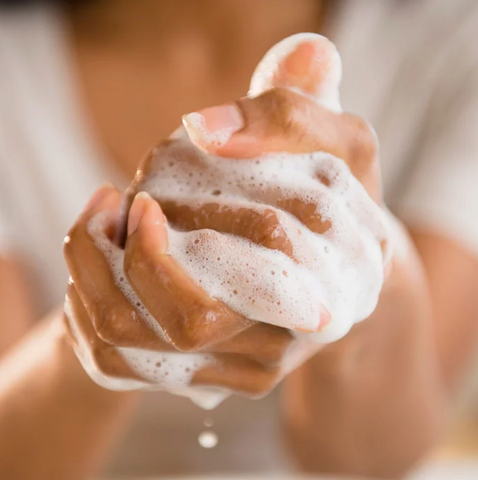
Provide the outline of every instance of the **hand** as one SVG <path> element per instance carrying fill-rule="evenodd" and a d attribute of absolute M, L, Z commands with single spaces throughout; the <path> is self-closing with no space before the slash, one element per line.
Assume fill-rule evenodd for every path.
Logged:
<path fill-rule="evenodd" d="M 171 140 L 161 145 L 143 163 L 129 193 L 128 233 L 123 251 L 111 241 L 120 228 L 120 193 L 109 187 L 100 190 L 70 232 L 65 252 L 73 282 L 68 287 L 67 320 L 77 351 L 93 378 L 110 386 L 131 388 L 148 385 L 169 389 L 183 389 L 189 384 L 219 387 L 254 395 L 266 394 L 285 374 L 317 350 L 317 345 L 307 340 L 298 341 L 287 328 L 250 320 L 207 294 L 168 253 L 168 222 L 176 228 L 198 231 L 206 229 L 218 232 L 221 246 L 231 234 L 292 257 L 290 240 L 284 231 L 276 235 L 281 223 L 272 209 L 259 215 L 255 209 L 220 208 L 214 203 L 194 207 L 157 195 L 156 202 L 144 193 L 136 196 L 163 167 L 169 151 L 176 149 L 181 140 Z M 186 129 L 196 145 L 206 152 L 234 158 L 250 158 L 268 152 L 300 153 L 322 151 L 342 158 L 373 199 L 380 204 L 380 180 L 374 133 L 366 123 L 357 117 L 331 110 L 326 104 L 335 72 L 334 49 L 327 40 L 314 38 L 302 42 L 277 65 L 268 85 L 256 86 L 262 81 L 259 73 L 253 80 L 253 87 L 268 90 L 253 98 L 245 98 L 232 105 L 216 107 L 200 112 L 206 132 L 197 128 L 189 115 L 185 119 Z M 289 212 L 310 230 L 320 235 L 331 227 L 299 198 L 291 199 L 265 188 L 261 194 L 264 202 Z M 236 120 L 235 131 L 226 125 L 228 141 L 210 142 L 210 133 L 224 133 L 224 115 Z M 179 364 L 191 375 L 181 375 L 186 384 L 177 385 L 165 375 Z M 195 162 L 194 151 L 183 148 L 175 157 L 177 163 Z M 156 359 L 147 378 L 133 365 Z M 319 330 L 329 320 L 327 311 L 321 308 L 321 315 L 312 322 Z M 382 249 L 386 250 L 385 238 L 380 238 Z M 330 179 L 322 177 L 321 182 L 327 186 Z M 250 190 L 246 194 L 253 198 L 257 193 Z M 130 353 L 132 349 L 138 350 L 136 357 Z M 131 380 L 127 387 L 124 379 Z"/>
<path fill-rule="evenodd" d="M 133 348 L 157 352 L 155 363 L 161 361 L 167 369 L 167 352 L 177 352 L 179 348 L 157 333 L 158 329 L 151 328 L 150 321 L 178 323 L 182 326 L 185 319 L 192 327 L 212 312 L 226 325 L 221 328 L 233 327 L 234 335 L 226 337 L 221 331 L 214 331 L 215 345 L 199 349 L 202 353 L 185 355 L 185 368 L 195 369 L 200 364 L 207 364 L 193 373 L 191 381 L 195 385 L 220 386 L 255 395 L 268 392 L 279 379 L 279 362 L 292 342 L 292 335 L 285 329 L 248 320 L 235 313 L 219 302 L 207 296 L 164 252 L 167 240 L 164 227 L 164 218 L 157 203 L 148 198 L 137 197 L 129 213 L 129 234 L 124 251 L 124 265 L 125 275 L 138 293 L 138 297 L 125 296 L 112 273 L 109 261 L 91 235 L 92 223 L 100 214 L 104 220 L 100 227 L 105 236 L 111 238 L 118 227 L 121 196 L 117 190 L 107 186 L 98 191 L 69 233 L 65 253 L 72 278 L 68 286 L 65 321 L 76 351 L 87 371 L 98 383 L 119 389 L 136 387 L 155 386 L 153 381 L 140 377 L 122 356 L 122 349 Z M 187 341 L 199 341 L 200 335 L 209 334 L 203 328 L 193 332 Z M 168 389 L 168 378 L 160 375 L 156 385 Z M 182 350 L 196 350 L 196 347 L 182 344 Z M 123 253 L 118 247 L 114 247 L 121 258 Z M 153 317 L 145 313 L 144 305 Z"/>

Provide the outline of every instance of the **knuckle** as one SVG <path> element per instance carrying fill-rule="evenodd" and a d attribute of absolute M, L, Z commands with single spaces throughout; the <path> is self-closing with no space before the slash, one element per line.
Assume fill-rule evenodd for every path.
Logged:
<path fill-rule="evenodd" d="M 351 115 L 352 129 L 353 133 L 352 137 L 351 148 L 352 153 L 351 158 L 364 163 L 372 164 L 376 157 L 378 150 L 378 140 L 375 132 L 368 122 L 360 117 Z"/>
<path fill-rule="evenodd" d="M 199 328 L 188 328 L 189 322 L 185 321 L 184 326 L 177 331 L 172 331 L 167 332 L 171 342 L 178 351 L 186 353 L 192 353 L 202 351 L 212 340 Z M 204 324 L 208 321 L 206 314 L 204 317 Z"/>
<path fill-rule="evenodd" d="M 378 149 L 378 143 L 377 136 L 375 132 L 368 122 L 362 119 L 361 120 L 359 130 L 359 139 L 362 144 L 364 149 L 368 152 L 370 152 L 372 158 L 373 158 Z"/>
<path fill-rule="evenodd" d="M 104 341 L 113 344 L 119 343 L 125 336 L 127 332 L 122 321 L 123 317 L 122 313 L 120 312 L 112 302 L 101 302 L 92 313 L 92 321 L 96 328 L 97 335 Z"/>
<path fill-rule="evenodd" d="M 134 280 L 138 274 L 140 275 L 147 271 L 147 263 L 145 260 L 145 252 L 143 246 L 143 244 L 138 237 L 136 234 L 131 235 L 128 240 L 128 244 L 126 245 L 123 263 L 124 272 L 130 283 L 135 284 Z"/>
<path fill-rule="evenodd" d="M 108 372 L 109 366 L 105 349 L 103 345 L 99 343 L 95 343 L 91 346 L 90 353 L 91 357 L 94 364 L 102 373 Z"/>
<path fill-rule="evenodd" d="M 282 88 L 277 88 L 266 92 L 257 98 L 258 106 L 261 112 L 267 112 L 267 114 L 269 134 L 286 135 L 290 135 L 299 136 L 303 134 L 303 127 L 297 117 L 293 96 L 297 96 L 291 92 Z"/>
<path fill-rule="evenodd" d="M 185 353 L 191 353 L 198 352 L 202 346 L 202 342 L 200 338 L 196 336 L 190 335 L 186 333 L 181 335 L 180 338 L 170 338 L 171 342 L 178 351 Z"/>
<path fill-rule="evenodd" d="M 255 212 L 250 216 L 249 232 L 246 232 L 245 236 L 249 238 L 256 244 L 265 246 L 267 248 L 281 251 L 287 255 L 292 257 L 292 245 L 275 211 L 271 209 L 267 209 L 263 212 Z"/>

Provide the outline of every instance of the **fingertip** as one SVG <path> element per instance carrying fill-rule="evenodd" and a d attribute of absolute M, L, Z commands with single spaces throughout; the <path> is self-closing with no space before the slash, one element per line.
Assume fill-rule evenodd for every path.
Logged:
<path fill-rule="evenodd" d="M 295 49 L 280 62 L 274 76 L 273 82 L 278 86 L 282 84 L 288 85 L 299 88 L 305 93 L 310 95 L 317 96 L 319 87 L 326 82 L 333 73 L 335 66 L 335 48 L 332 43 L 321 38 L 320 42 L 316 41 L 306 41 L 297 45 Z"/>
<path fill-rule="evenodd" d="M 322 104 L 333 110 L 340 110 L 338 91 L 341 77 L 341 61 L 334 44 L 325 37 L 317 34 L 309 33 L 302 33 L 287 38 L 275 45 L 264 57 L 256 69 L 251 80 L 249 95 L 255 97 L 268 90 L 279 87 L 291 89 L 295 91 L 314 98 Z"/>
<path fill-rule="evenodd" d="M 159 204 L 146 192 L 143 191 L 136 194 L 129 212 L 127 231 L 129 236 L 139 229 L 144 231 L 146 240 L 151 240 L 159 239 L 161 245 L 167 247 L 166 219 Z"/>
<path fill-rule="evenodd" d="M 148 203 L 151 198 L 147 192 L 141 191 L 135 195 L 128 215 L 128 219 L 127 232 L 129 236 L 136 231 L 145 214 Z"/>
<path fill-rule="evenodd" d="M 320 318 L 318 330 L 319 331 L 329 324 L 332 318 L 331 314 L 325 306 L 321 305 L 320 312 Z"/>
<path fill-rule="evenodd" d="M 197 112 L 193 112 L 183 116 L 182 121 L 191 141 L 199 148 L 208 153 L 214 154 L 229 141 L 232 135 L 244 128 L 245 122 L 243 115 L 237 104 L 233 103 L 226 104 L 207 108 Z"/>

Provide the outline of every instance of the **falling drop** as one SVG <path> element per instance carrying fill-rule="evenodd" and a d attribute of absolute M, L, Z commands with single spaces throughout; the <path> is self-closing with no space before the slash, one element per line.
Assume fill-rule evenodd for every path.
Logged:
<path fill-rule="evenodd" d="M 217 434 L 211 431 L 205 431 L 201 432 L 198 438 L 199 444 L 204 448 L 208 449 L 213 448 L 217 445 L 218 441 L 218 437 Z"/>
<path fill-rule="evenodd" d="M 213 426 L 214 422 L 212 418 L 208 417 L 206 417 L 203 422 L 204 426 L 209 428 Z"/>

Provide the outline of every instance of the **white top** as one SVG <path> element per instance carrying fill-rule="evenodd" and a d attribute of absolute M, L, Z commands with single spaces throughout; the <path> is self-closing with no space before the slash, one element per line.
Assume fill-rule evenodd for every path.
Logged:
<path fill-rule="evenodd" d="M 478 255 L 478 53 L 476 45 L 478 26 L 478 6 L 474 0 L 346 0 L 338 12 L 331 30 L 343 61 L 342 103 L 345 109 L 362 115 L 375 126 L 380 140 L 385 195 L 389 207 L 406 221 L 454 239 Z M 61 250 L 63 237 L 92 192 L 107 180 L 114 181 L 121 177 L 110 170 L 77 102 L 74 80 L 71 75 L 61 19 L 54 11 L 44 7 L 0 14 L 0 251 L 15 250 L 27 263 L 39 293 L 39 315 L 62 301 L 67 277 Z M 148 396 L 115 462 L 116 470 L 132 474 L 147 474 L 257 468 L 273 469 L 281 464 L 276 394 L 256 403 L 236 398 L 227 401 L 213 415 L 221 441 L 216 449 L 204 452 L 197 445 L 196 436 L 201 430 L 204 414 L 185 400 L 162 394 Z"/>

